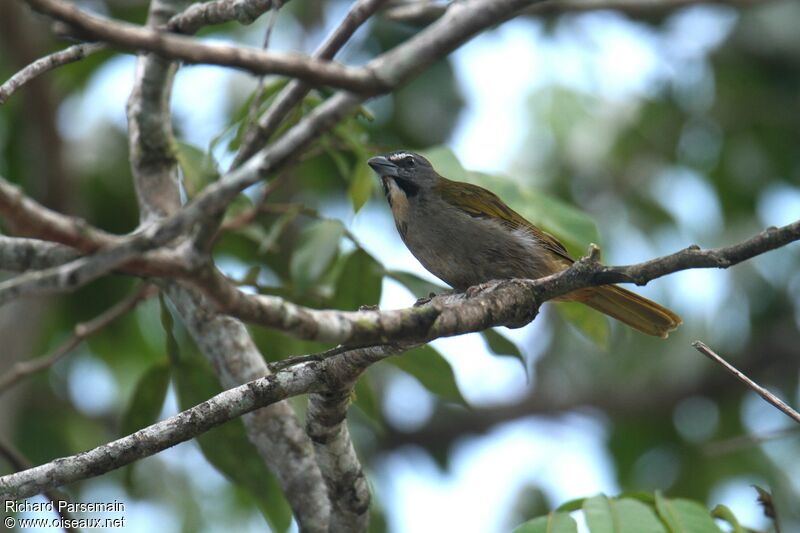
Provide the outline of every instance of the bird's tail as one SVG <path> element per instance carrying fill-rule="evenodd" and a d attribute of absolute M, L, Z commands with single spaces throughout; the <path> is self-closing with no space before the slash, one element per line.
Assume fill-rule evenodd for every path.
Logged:
<path fill-rule="evenodd" d="M 645 334 L 666 338 L 668 334 L 682 324 L 682 320 L 677 314 L 666 308 L 637 294 L 617 286 L 609 285 L 582 290 L 567 296 L 567 299 L 579 301 Z"/>

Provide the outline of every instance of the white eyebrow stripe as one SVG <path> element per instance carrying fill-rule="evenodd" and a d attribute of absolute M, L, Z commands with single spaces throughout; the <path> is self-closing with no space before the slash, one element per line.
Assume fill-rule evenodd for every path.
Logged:
<path fill-rule="evenodd" d="M 402 159 L 409 157 L 413 157 L 413 155 L 409 153 L 403 152 L 399 152 L 401 153 L 396 153 L 389 156 L 388 159 L 391 161 Z"/>

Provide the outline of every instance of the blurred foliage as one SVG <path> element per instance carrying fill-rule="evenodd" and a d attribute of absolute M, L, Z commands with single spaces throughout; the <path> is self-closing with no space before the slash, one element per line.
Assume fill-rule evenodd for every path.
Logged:
<path fill-rule="evenodd" d="M 582 511 L 590 533 L 723 533 L 713 519 L 719 518 L 727 522 L 732 533 L 746 533 L 735 517 L 725 506 L 719 506 L 711 513 L 698 503 L 684 499 L 667 499 L 657 491 L 654 495 L 644 494 L 615 498 L 611 498 L 601 495 L 569 503 L 558 510 L 526 522 L 514 529 L 514 533 L 577 533 L 577 523 L 567 511 L 578 509 Z"/>
<path fill-rule="evenodd" d="M 671 65 L 675 72 L 622 100 L 609 99 L 599 90 L 548 81 L 533 89 L 523 114 L 529 131 L 519 131 L 521 149 L 505 174 L 469 172 L 446 146 L 462 110 L 464 90 L 450 63 L 444 60 L 397 93 L 379 99 L 323 137 L 299 162 L 273 178 L 280 183 L 264 198 L 264 185 L 245 191 L 229 209 L 227 222 L 256 209 L 251 223 L 222 233 L 214 249 L 219 266 L 246 290 L 276 294 L 315 308 L 355 309 L 380 303 L 385 282 L 398 283 L 419 298 L 443 288 L 412 273 L 388 268 L 351 233 L 351 222 L 373 203 L 386 211 L 378 185 L 364 162 L 374 153 L 400 147 L 422 150 L 446 177 L 476 182 L 495 191 L 516 210 L 563 241 L 574 256 L 584 255 L 590 242 L 600 243 L 610 263 L 643 260 L 690 245 L 719 246 L 740 241 L 766 226 L 799 218 L 800 178 L 800 44 L 798 4 L 785 0 L 731 14 L 731 32 L 711 53 Z M 483 334 L 491 353 L 518 358 L 531 371 L 529 388 L 557 398 L 592 398 L 592 391 L 642 391 L 642 404 L 608 401 L 588 414 L 602 426 L 609 465 L 620 491 L 664 491 L 651 499 L 595 497 L 580 501 L 591 531 L 602 531 L 610 509 L 631 520 L 658 521 L 664 531 L 681 530 L 664 516 L 707 516 L 727 487 L 747 488 L 753 481 L 769 487 L 785 531 L 800 528 L 796 433 L 759 443 L 759 436 L 782 423 L 738 384 L 689 349 L 689 340 L 704 339 L 758 381 L 796 405 L 798 387 L 797 352 L 800 299 L 800 253 L 791 246 L 729 271 L 715 271 L 706 276 L 675 275 L 653 283 L 646 294 L 679 311 L 686 324 L 666 342 L 637 335 L 580 306 L 557 305 L 558 315 L 541 315 L 549 334 L 531 335 L 516 344 L 495 330 Z M 149 302 L 111 324 L 45 374 L 33 377 L 3 405 L 0 428 L 35 463 L 78 452 L 119 437 L 172 411 L 197 403 L 220 390 L 212 371 L 167 311 L 162 329 L 158 304 Z M 0 108 L 0 173 L 43 201 L 52 190 L 64 191 L 58 208 L 112 232 L 129 232 L 139 224 L 122 123 L 104 118 L 87 132 L 65 119 L 115 55 L 106 51 L 42 77 L 64 113 L 50 118 L 62 149 L 42 154 L 41 126 L 28 117 L 29 95 L 23 89 Z M 232 525 L 223 517 L 263 515 L 275 531 L 288 528 L 288 508 L 237 420 L 198 438 L 200 454 L 224 479 L 158 456 L 101 479 L 116 484 L 133 500 L 167 506 L 185 532 Z M 416 430 L 395 428 L 386 398 L 400 374 L 412 376 L 427 393 L 435 416 L 446 405 L 467 403 L 450 360 L 428 345 L 374 367 L 358 383 L 349 425 L 369 477 L 384 454 L 393 453 L 392 435 Z M 178 122 L 175 150 L 189 197 L 225 172 L 249 124 L 251 85 L 233 77 L 217 135 L 204 147 Z M 65 297 L 53 298 L 35 322 L 39 330 L 28 358 L 47 352 L 68 336 L 75 322 L 90 319 L 125 296 L 134 281 L 113 275 Z M 555 496 L 539 479 L 522 491 L 507 515 L 529 521 L 526 531 L 571 529 L 572 519 L 562 510 L 537 520 Z M 277 24 L 294 27 L 294 45 L 306 45 L 347 3 L 294 1 L 286 5 Z M 415 30 L 379 19 L 344 51 L 350 57 L 369 57 L 407 39 Z M 260 328 L 251 328 L 257 346 L 269 361 L 331 348 Z M 664 56 L 680 57 L 665 38 L 679 14 L 630 23 L 658 41 Z M 544 42 L 577 32 L 584 15 L 564 15 L 542 24 Z M 261 26 L 247 28 L 231 25 L 205 30 L 204 35 L 254 42 Z M 108 2 L 110 15 L 134 22 L 145 20 L 144 2 Z M 392 501 L 376 493 L 372 530 L 390 528 Z M 428 449 L 445 469 L 461 442 L 459 434 Z M 53 158 L 52 168 L 66 168 L 67 188 L 36 172 L 36 158 Z M 313 91 L 283 128 L 289 127 L 331 94 Z M 268 79 L 257 108 L 266 109 L 286 80 Z M 102 482 L 93 479 L 68 487 L 73 499 L 84 498 Z M 20 67 L 4 48 L 0 54 L 0 75 L 5 79 Z M 737 509 L 713 511 L 735 532 Z M 723 453 L 718 445 L 743 436 L 753 441 Z M 97 382 L 110 384 L 113 393 L 98 397 Z M 219 495 L 211 513 L 206 482 Z M 716 280 L 717 294 L 703 290 L 709 279 Z M 481 420 L 484 405 L 472 405 L 475 420 Z M 47 41 L 39 53 L 62 46 Z"/>

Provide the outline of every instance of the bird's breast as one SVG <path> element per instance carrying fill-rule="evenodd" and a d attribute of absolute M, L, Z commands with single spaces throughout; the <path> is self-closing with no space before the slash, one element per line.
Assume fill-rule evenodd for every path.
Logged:
<path fill-rule="evenodd" d="M 563 268 L 533 235 L 523 229 L 511 230 L 497 220 L 473 217 L 458 208 L 425 194 L 410 198 L 402 194 L 391 200 L 397 226 L 407 247 L 426 269 L 456 289 L 464 289 L 470 286 L 496 279 L 523 278 L 535 278 L 552 273 Z"/>

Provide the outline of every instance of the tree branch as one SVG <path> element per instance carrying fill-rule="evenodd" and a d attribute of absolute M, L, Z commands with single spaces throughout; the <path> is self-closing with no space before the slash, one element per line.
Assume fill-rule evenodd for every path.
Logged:
<path fill-rule="evenodd" d="M 326 484 L 332 508 L 329 531 L 334 532 L 359 532 L 367 530 L 369 516 L 370 496 L 368 485 L 349 434 L 346 418 L 356 380 L 370 364 L 389 356 L 410 349 L 411 345 L 382 345 L 355 350 L 335 349 L 319 355 L 322 361 L 330 361 L 338 357 L 338 364 L 329 364 L 325 377 L 326 389 L 310 395 L 306 415 L 306 429 L 315 447 L 317 460 Z M 300 357 L 306 360 L 314 355 Z M 291 363 L 291 359 L 280 362 Z"/>
<path fill-rule="evenodd" d="M 43 57 L 37 60 L 15 74 L 0 86 L 0 105 L 4 104 L 12 94 L 25 84 L 42 74 L 63 65 L 80 60 L 87 56 L 105 49 L 106 45 L 102 43 L 83 43 L 71 46 L 65 49 Z"/>
<path fill-rule="evenodd" d="M 64 264 L 78 258 L 81 254 L 74 249 L 64 245 L 36 239 L 17 238 L 0 235 L 0 271 L 4 270 L 15 272 L 44 269 Z"/>
<path fill-rule="evenodd" d="M 279 7 L 286 3 L 281 0 L 213 0 L 208 2 L 193 4 L 183 11 L 170 18 L 165 27 L 170 31 L 190 35 L 195 33 L 204 26 L 220 24 L 232 21 L 236 21 L 244 25 L 249 25 L 262 15 L 274 7 Z"/>
<path fill-rule="evenodd" d="M 91 256 L 81 257 L 60 265 L 26 273 L 0 283 L 0 306 L 20 297 L 73 291 L 97 279 L 147 251 L 158 246 L 161 242 L 153 232 L 146 229 L 141 233 L 133 234 L 120 240 L 119 244 L 99 251 Z"/>
<path fill-rule="evenodd" d="M 128 237 L 111 234 L 93 226 L 82 219 L 61 214 L 45 207 L 23 193 L 20 188 L 0 177 L 0 213 L 15 233 L 62 244 L 83 253 L 71 253 L 62 247 L 60 252 L 56 252 L 56 247 L 30 240 L 15 239 L 13 248 L 2 248 L 3 263 L 0 263 L 0 268 L 17 271 L 54 267 L 75 260 L 83 254 L 91 254 L 102 248 L 124 245 Z M 135 257 L 119 267 L 120 271 L 139 276 L 158 276 L 187 277 L 192 267 L 183 254 L 171 250 L 159 249 Z M 15 268 L 15 264 L 21 267 L 24 262 L 29 262 L 28 268 Z M 21 256 L 27 251 L 31 256 Z M 12 241 L 6 240 L 6 244 L 11 245 Z"/>
<path fill-rule="evenodd" d="M 291 368 L 223 392 L 198 405 L 122 438 L 70 457 L 62 458 L 30 469 L 0 477 L 0 499 L 19 499 L 29 497 L 48 489 L 65 485 L 79 480 L 97 476 L 149 456 L 194 437 L 236 417 L 283 399 L 313 390 L 319 386 L 318 364 L 311 363 Z"/>
<path fill-rule="evenodd" d="M 122 49 L 154 52 L 165 58 L 192 63 L 203 63 L 221 65 L 244 69 L 257 74 L 279 74 L 303 79 L 313 84 L 328 85 L 366 93 L 380 90 L 380 83 L 367 70 L 344 66 L 336 63 L 308 58 L 299 54 L 267 52 L 256 48 L 205 43 L 197 39 L 168 33 L 154 28 L 144 28 L 130 23 L 115 21 L 87 13 L 73 5 L 57 0 L 24 0 L 34 9 L 68 24 L 74 28 L 80 36 L 103 41 Z"/>
<path fill-rule="evenodd" d="M 352 387 L 344 387 L 334 391 L 310 394 L 306 416 L 306 429 L 314 445 L 317 460 L 328 490 L 328 496 L 332 505 L 329 532 L 366 532 L 369 515 L 370 495 L 366 479 L 352 443 L 346 421 L 346 416 L 352 392 Z"/>
<path fill-rule="evenodd" d="M 232 419 L 293 396 L 325 390 L 326 383 L 334 383 L 353 378 L 354 373 L 359 372 L 371 364 L 405 349 L 401 346 L 362 349 L 345 352 L 320 362 L 314 361 L 296 365 L 225 391 L 201 403 L 174 416 L 151 425 L 125 437 L 72 456 L 58 459 L 30 469 L 0 477 L 0 499 L 19 499 L 29 497 L 51 488 L 98 476 L 186 441 Z"/>
<path fill-rule="evenodd" d="M 687 6 L 707 4 L 718 4 L 740 6 L 750 6 L 765 2 L 767 0 L 545 0 L 540 3 L 525 9 L 522 14 L 531 16 L 556 15 L 567 13 L 603 10 L 611 10 L 621 12 L 634 17 L 640 17 L 664 14 Z M 396 1 L 385 10 L 385 15 L 388 19 L 408 24 L 421 25 L 427 25 L 440 18 L 453 5 L 454 1 L 434 2 L 427 0 Z"/>
<path fill-rule="evenodd" d="M 705 250 L 693 246 L 670 255 L 629 266 L 609 267 L 599 264 L 593 256 L 581 259 L 564 271 L 536 280 L 510 280 L 488 283 L 482 291 L 472 298 L 459 293 L 437 296 L 426 304 L 414 308 L 388 311 L 369 310 L 350 312 L 313 309 L 294 304 L 278 297 L 243 293 L 215 271 L 207 270 L 197 279 L 199 286 L 211 296 L 224 312 L 248 322 L 281 330 L 305 339 L 334 342 L 355 346 L 383 343 L 392 341 L 425 342 L 441 337 L 463 334 L 497 326 L 521 327 L 534 319 L 541 303 L 583 288 L 614 283 L 631 282 L 641 285 L 670 273 L 693 268 L 725 268 L 800 239 L 800 220 L 780 228 L 770 228 L 743 242 L 727 247 Z"/>
<path fill-rule="evenodd" d="M 10 443 L 0 438 L 0 457 L 3 457 L 11 465 L 13 469 L 18 471 L 28 469 L 32 466 L 24 455 L 20 452 Z M 67 501 L 60 492 L 53 490 L 42 491 L 46 498 L 54 503 L 54 511 L 66 522 L 72 522 L 73 518 L 71 514 L 60 506 L 58 502 Z M 63 529 L 69 533 L 79 533 L 78 529 L 68 526 Z"/>

